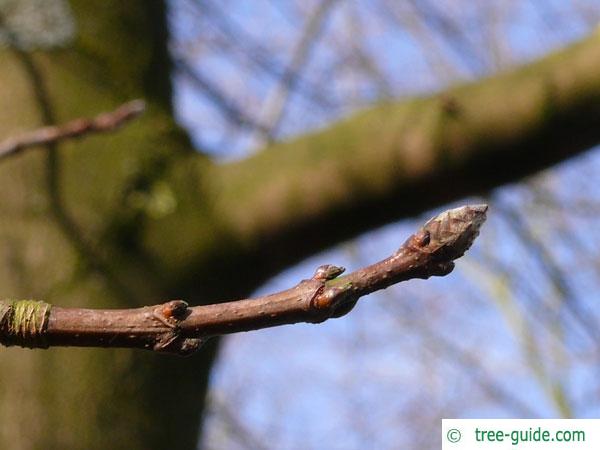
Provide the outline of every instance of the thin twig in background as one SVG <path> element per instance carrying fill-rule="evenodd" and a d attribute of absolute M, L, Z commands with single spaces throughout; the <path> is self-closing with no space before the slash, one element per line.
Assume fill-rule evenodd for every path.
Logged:
<path fill-rule="evenodd" d="M 174 60 L 175 68 L 184 76 L 193 83 L 196 88 L 208 99 L 210 100 L 225 117 L 228 121 L 239 127 L 247 127 L 259 130 L 262 132 L 267 132 L 266 128 L 248 113 L 231 98 L 230 98 L 214 83 L 207 77 L 190 65 L 188 61 L 183 58 L 176 58 Z"/>
<path fill-rule="evenodd" d="M 303 67 L 307 64 L 314 46 L 320 37 L 327 19 L 334 8 L 337 0 L 326 0 L 318 5 L 308 18 L 299 40 L 292 52 L 292 58 L 290 62 L 278 83 L 266 101 L 264 108 L 264 116 L 261 122 L 267 131 L 262 133 L 257 137 L 262 146 L 267 142 L 271 141 L 277 133 L 285 112 L 289 97 L 300 77 L 300 73 Z"/>
<path fill-rule="evenodd" d="M 46 126 L 25 133 L 18 136 L 10 137 L 0 143 L 0 159 L 16 154 L 28 148 L 58 142 L 63 140 L 76 138 L 88 134 L 114 131 L 129 121 L 139 116 L 145 109 L 145 102 L 139 99 L 131 101 L 120 106 L 114 111 L 103 113 L 91 119 L 79 118 L 71 121 L 65 124 L 53 126 Z"/>
<path fill-rule="evenodd" d="M 163 304 L 134 309 L 106 310 L 55 307 L 41 301 L 0 301 L 0 344 L 35 348 L 45 348 L 52 346 L 131 347 L 184 355 L 194 353 L 206 339 L 215 336 L 301 322 L 318 323 L 347 314 L 361 297 L 405 280 L 447 275 L 454 269 L 454 260 L 462 256 L 477 236 L 486 216 L 487 205 L 465 206 L 444 212 L 428 221 L 391 256 L 379 262 L 344 276 L 339 276 L 345 269 L 330 265 L 320 266 L 311 279 L 303 280 L 291 289 L 259 298 L 192 307 L 182 300 L 174 300 Z"/>

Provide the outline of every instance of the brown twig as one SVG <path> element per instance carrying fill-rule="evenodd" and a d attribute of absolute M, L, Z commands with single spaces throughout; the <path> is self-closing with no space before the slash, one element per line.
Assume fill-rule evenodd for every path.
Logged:
<path fill-rule="evenodd" d="M 114 111 L 103 113 L 91 119 L 82 118 L 76 119 L 62 125 L 42 127 L 25 133 L 19 136 L 10 137 L 0 143 L 0 159 L 16 154 L 28 148 L 36 146 L 54 143 L 62 140 L 76 138 L 86 134 L 113 131 L 117 129 L 124 124 L 140 115 L 145 109 L 145 102 L 139 99 L 131 101 L 120 106 Z"/>
<path fill-rule="evenodd" d="M 344 276 L 339 276 L 345 269 L 330 265 L 319 266 L 312 278 L 302 281 L 293 288 L 263 297 L 201 306 L 189 307 L 183 300 L 174 300 L 163 304 L 134 309 L 114 310 L 101 310 L 52 307 L 45 302 L 23 301 L 0 301 L 0 344 L 35 348 L 58 346 L 129 347 L 186 355 L 198 349 L 205 340 L 213 336 L 301 322 L 319 323 L 333 317 L 339 317 L 349 312 L 360 297 L 408 279 L 447 275 L 454 269 L 454 260 L 462 256 L 475 239 L 486 216 L 487 205 L 465 206 L 447 211 L 431 219 L 414 234 L 390 257 Z"/>

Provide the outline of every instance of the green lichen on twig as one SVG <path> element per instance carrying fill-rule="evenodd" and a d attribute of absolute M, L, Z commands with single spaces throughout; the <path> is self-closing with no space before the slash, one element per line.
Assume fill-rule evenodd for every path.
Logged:
<path fill-rule="evenodd" d="M 48 345 L 45 339 L 45 333 L 51 306 L 47 303 L 42 301 L 28 300 L 4 300 L 0 302 L 0 343 L 6 346 L 18 345 L 22 347 L 33 348 L 47 348 Z"/>

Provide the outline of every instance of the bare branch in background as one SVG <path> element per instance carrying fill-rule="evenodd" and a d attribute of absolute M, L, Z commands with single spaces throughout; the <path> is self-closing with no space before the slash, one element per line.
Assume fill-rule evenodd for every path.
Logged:
<path fill-rule="evenodd" d="M 237 23 L 212 2 L 206 1 L 192 1 L 188 3 L 192 6 L 191 12 L 195 12 L 199 18 L 207 18 L 207 24 L 215 29 L 216 35 L 210 44 L 218 47 L 218 52 L 229 54 L 232 58 L 246 60 L 256 69 L 270 77 L 280 79 L 286 68 L 273 55 L 272 49 L 258 41 L 241 25 Z M 307 98 L 317 106 L 321 108 L 331 108 L 335 106 L 326 94 L 326 90 L 319 86 L 309 84 L 301 79 L 293 86 L 303 96 Z"/>
<path fill-rule="evenodd" d="M 250 450 L 267 450 L 271 448 L 262 443 L 268 440 L 262 436 L 256 436 L 253 429 L 249 428 L 243 419 L 237 416 L 235 409 L 232 409 L 230 404 L 222 399 L 218 394 L 212 393 L 208 399 L 208 406 L 212 411 L 219 418 L 220 424 L 224 427 L 224 431 L 228 439 L 232 440 L 239 444 L 242 448 Z M 272 445 L 273 440 L 273 436 L 269 434 L 269 441 Z M 225 444 L 214 448 L 226 448 Z"/>
<path fill-rule="evenodd" d="M 515 233 L 527 244 L 530 253 L 536 260 L 541 268 L 547 275 L 548 280 L 556 291 L 563 299 L 564 305 L 569 312 L 578 322 L 594 343 L 600 342 L 600 336 L 597 330 L 598 328 L 596 321 L 584 305 L 582 305 L 573 289 L 572 289 L 566 276 L 543 240 L 539 238 L 519 212 L 513 208 L 504 204 L 498 203 L 498 208 L 500 209 Z"/>
<path fill-rule="evenodd" d="M 145 101 L 137 99 L 120 106 L 112 112 L 103 113 L 91 119 L 81 118 L 73 120 L 63 125 L 49 126 L 39 128 L 25 133 L 18 136 L 10 137 L 0 143 L 0 159 L 16 154 L 28 148 L 44 145 L 56 143 L 63 140 L 76 138 L 85 135 L 94 133 L 109 132 L 116 130 L 127 122 L 139 116 L 145 109 Z"/>
<path fill-rule="evenodd" d="M 435 2 L 432 3 L 427 0 L 410 0 L 409 2 L 412 6 L 422 22 L 423 26 L 428 28 L 435 34 L 440 36 L 443 40 L 461 61 L 471 74 L 480 74 L 484 72 L 486 64 L 482 55 L 478 49 L 470 40 L 468 35 L 468 31 L 472 26 L 468 28 L 460 25 L 449 15 L 444 12 L 443 6 Z"/>
<path fill-rule="evenodd" d="M 175 58 L 175 64 L 177 69 L 198 88 L 201 93 L 210 100 L 225 117 L 228 121 L 237 126 L 259 130 L 264 133 L 268 130 L 263 126 L 251 115 L 247 113 L 235 102 L 233 98 L 229 97 L 214 83 L 200 72 L 192 67 L 190 63 L 184 58 Z"/>
<path fill-rule="evenodd" d="M 382 19 L 387 21 L 410 34 L 420 49 L 426 63 L 435 75 L 445 82 L 458 79 L 460 73 L 456 65 L 449 57 L 444 50 L 436 40 L 432 29 L 423 22 L 414 6 L 411 2 L 403 3 L 388 1 L 384 1 L 379 4 Z"/>
<path fill-rule="evenodd" d="M 262 122 L 265 123 L 268 131 L 260 134 L 259 139 L 265 141 L 271 141 L 276 133 L 283 118 L 290 93 L 294 90 L 295 85 L 300 77 L 300 72 L 303 66 L 305 66 L 309 58 L 313 47 L 319 39 L 326 20 L 331 12 L 337 0 L 327 0 L 320 3 L 308 19 L 301 36 L 292 53 L 292 58 L 281 78 L 278 84 L 272 92 L 266 102 L 264 118 Z"/>
<path fill-rule="evenodd" d="M 447 275 L 454 269 L 454 260 L 462 256 L 477 236 L 486 217 L 487 205 L 473 205 L 449 210 L 431 219 L 414 234 L 390 257 L 372 265 L 343 276 L 343 268 L 327 265 L 319 267 L 312 278 L 301 282 L 293 288 L 263 297 L 209 305 L 190 307 L 183 300 L 174 300 L 164 304 L 133 309 L 113 310 L 100 310 L 54 307 L 44 302 L 28 301 L 0 301 L 0 344 L 35 348 L 58 346 L 130 347 L 184 355 L 195 352 L 206 339 L 214 336 L 301 322 L 317 323 L 347 314 L 361 297 L 408 279 Z"/>

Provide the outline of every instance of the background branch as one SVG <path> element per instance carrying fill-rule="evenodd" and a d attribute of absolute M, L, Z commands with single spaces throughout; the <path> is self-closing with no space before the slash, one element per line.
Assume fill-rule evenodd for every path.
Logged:
<path fill-rule="evenodd" d="M 259 265 L 265 279 L 277 272 L 279 264 L 292 264 L 318 250 L 350 238 L 364 231 L 468 195 L 479 194 L 495 186 L 520 178 L 587 149 L 595 143 L 600 117 L 598 90 L 600 78 L 586 74 L 591 64 L 600 60 L 598 37 L 593 35 L 569 48 L 521 68 L 480 81 L 458 86 L 439 94 L 379 105 L 316 132 L 275 144 L 244 160 L 220 165 L 210 172 L 210 187 L 220 194 L 214 205 L 214 213 L 235 239 L 246 246 L 249 260 Z M 159 249 L 166 258 L 170 249 Z"/>
<path fill-rule="evenodd" d="M 79 118 L 61 125 L 42 127 L 25 133 L 18 136 L 10 137 L 0 143 L 0 159 L 16 154 L 28 148 L 43 145 L 53 144 L 66 139 L 76 138 L 88 134 L 114 131 L 127 122 L 139 116 L 145 109 L 145 101 L 138 99 L 123 104 L 113 111 L 100 114 L 92 119 L 83 118 Z"/>

